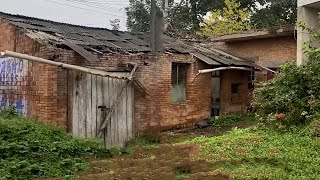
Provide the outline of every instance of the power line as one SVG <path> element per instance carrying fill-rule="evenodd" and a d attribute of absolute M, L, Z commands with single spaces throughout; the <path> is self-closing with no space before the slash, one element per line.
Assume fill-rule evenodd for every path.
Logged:
<path fill-rule="evenodd" d="M 119 15 L 107 13 L 91 9 L 81 7 L 68 4 L 58 2 L 51 0 L 44 0 L 52 3 L 59 4 L 65 6 L 67 6 L 75 8 L 84 10 L 93 12 L 103 14 L 112 16 L 117 17 L 126 18 L 126 17 Z"/>
<path fill-rule="evenodd" d="M 106 10 L 113 12 L 119 12 L 122 8 L 117 9 L 119 10 L 113 10 L 116 9 L 109 6 L 108 8 L 108 6 L 93 4 L 80 2 L 75 0 L 64 0 L 66 1 L 76 3 L 81 5 L 85 5 L 91 7 L 99 9 Z"/>
<path fill-rule="evenodd" d="M 78 3 L 86 4 L 90 4 L 92 5 L 105 7 L 112 8 L 112 6 L 125 6 L 130 4 L 116 4 L 102 3 L 89 1 L 77 0 L 69 0 L 67 1 L 72 1 Z"/>
<path fill-rule="evenodd" d="M 88 0 L 77 0 L 84 3 L 91 3 L 98 4 L 113 5 L 121 5 L 121 6 L 123 5 L 127 5 L 129 4 L 128 0 L 127 2 L 123 1 L 107 1 L 109 2 L 103 1 L 94 1 L 90 0 L 92 1 Z M 115 3 L 111 3 L 113 2 L 117 2 Z M 124 4 L 121 4 L 121 3 L 123 3 Z M 119 3 L 119 4 L 116 3 Z"/>

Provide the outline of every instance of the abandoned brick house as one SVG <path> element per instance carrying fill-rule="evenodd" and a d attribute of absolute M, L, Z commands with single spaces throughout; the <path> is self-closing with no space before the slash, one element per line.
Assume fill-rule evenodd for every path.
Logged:
<path fill-rule="evenodd" d="M 277 71 L 280 65 L 286 62 L 296 62 L 297 42 L 296 38 L 295 27 L 292 25 L 278 28 L 268 29 L 264 29 L 252 31 L 248 31 L 212 38 L 210 46 L 224 51 L 241 58 L 254 61 L 258 65 Z M 267 80 L 273 78 L 274 74 L 269 71 L 263 70 L 256 73 L 256 80 L 258 81 Z"/>
<path fill-rule="evenodd" d="M 138 64 L 134 77 L 139 83 L 135 83 L 133 107 L 133 122 L 134 135 L 151 130 L 164 130 L 181 126 L 193 125 L 210 117 L 213 107 L 220 111 L 220 114 L 239 113 L 244 112 L 249 104 L 248 95 L 249 88 L 248 83 L 249 76 L 254 64 L 215 49 L 209 49 L 176 41 L 166 41 L 166 51 L 158 56 L 150 55 L 149 45 L 142 39 L 125 32 L 115 31 L 99 28 L 84 27 L 17 15 L 0 13 L 0 51 L 7 50 L 64 63 L 108 71 L 115 74 L 128 73 L 133 69 L 132 63 Z M 35 118 L 42 122 L 55 125 L 71 131 L 69 126 L 70 116 L 76 115 L 70 111 L 70 96 L 70 85 L 75 84 L 70 79 L 70 71 L 60 67 L 19 59 L 11 59 L 3 56 L 0 60 L 1 70 L 1 80 L 0 91 L 1 107 L 15 106 L 17 111 L 31 118 Z M 92 111 L 97 112 L 102 104 L 95 103 L 91 101 L 79 102 L 86 107 L 92 106 Z M 222 67 L 232 67 L 232 69 L 225 69 L 211 73 L 198 74 L 198 70 L 212 69 Z M 81 98 L 81 93 L 77 91 L 72 95 Z M 90 114 L 79 112 L 88 119 Z M 78 75 L 73 81 L 79 81 Z"/>

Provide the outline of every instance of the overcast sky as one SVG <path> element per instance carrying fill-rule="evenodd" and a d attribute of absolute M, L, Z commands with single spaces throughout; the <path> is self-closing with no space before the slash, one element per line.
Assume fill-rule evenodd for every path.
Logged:
<path fill-rule="evenodd" d="M 27 16 L 35 17 L 57 21 L 81 25 L 90 26 L 111 28 L 110 24 L 110 20 L 120 19 L 120 24 L 121 30 L 126 30 L 126 16 L 125 9 L 129 4 L 129 0 L 0 0 L 1 2 L 0 7 L 0 11 L 15 14 L 19 14 Z"/>

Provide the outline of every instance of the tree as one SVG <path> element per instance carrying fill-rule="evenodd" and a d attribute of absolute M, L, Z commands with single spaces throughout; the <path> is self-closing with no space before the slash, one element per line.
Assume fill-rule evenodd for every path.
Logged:
<path fill-rule="evenodd" d="M 134 32 L 149 32 L 150 28 L 150 17 L 151 1 L 149 0 L 129 0 L 130 4 L 130 6 L 126 8 L 127 20 L 127 27 L 129 31 Z"/>
<path fill-rule="evenodd" d="M 285 25 L 294 25 L 296 21 L 297 17 L 297 0 L 266 0 L 268 1 L 264 2 L 266 6 L 265 8 L 260 9 L 253 13 L 252 17 L 250 18 L 251 22 L 251 25 L 256 28 L 268 28 Z"/>
<path fill-rule="evenodd" d="M 110 25 L 112 26 L 112 30 L 117 30 L 117 32 L 120 28 L 120 20 L 119 19 L 115 19 L 110 21 Z"/>
<path fill-rule="evenodd" d="M 204 21 L 201 29 L 199 33 L 200 35 L 207 36 L 215 36 L 224 34 L 228 34 L 239 31 L 249 30 L 250 28 L 249 20 L 250 12 L 245 8 L 240 8 L 240 3 L 236 2 L 236 0 L 225 0 L 225 4 L 226 6 L 221 10 L 215 10 L 210 12 L 210 16 L 208 19 L 204 19 Z"/>
<path fill-rule="evenodd" d="M 169 16 L 169 25 L 167 30 L 172 33 L 186 35 L 194 34 L 200 30 L 200 25 L 204 20 L 205 15 L 210 11 L 221 10 L 225 7 L 224 0 L 182 0 L 178 3 L 176 3 L 172 0 L 170 1 Z M 247 8 L 251 15 L 250 20 L 251 27 L 262 28 L 267 28 L 281 25 L 294 24 L 296 17 L 296 0 L 238 0 L 240 9 Z M 150 0 L 130 0 L 130 5 L 126 9 L 127 17 L 128 15 L 127 24 L 128 30 L 134 32 L 148 32 L 150 28 Z M 163 0 L 158 0 L 158 8 L 162 10 Z"/>
<path fill-rule="evenodd" d="M 168 30 L 174 33 L 193 34 L 200 29 L 200 24 L 203 20 L 203 17 L 210 11 L 216 9 L 222 9 L 224 6 L 224 0 L 183 0 L 178 3 L 175 3 L 171 0 L 169 8 L 169 24 Z M 149 19 L 150 11 L 150 0 L 130 0 L 130 5 L 126 8 L 126 12 L 128 17 L 127 22 L 127 27 L 129 31 L 136 32 L 148 32 L 150 28 L 150 17 Z M 264 2 L 264 0 L 241 0 L 240 8 L 246 8 L 255 9 L 255 2 Z M 158 8 L 162 9 L 163 0 L 158 0 Z"/>

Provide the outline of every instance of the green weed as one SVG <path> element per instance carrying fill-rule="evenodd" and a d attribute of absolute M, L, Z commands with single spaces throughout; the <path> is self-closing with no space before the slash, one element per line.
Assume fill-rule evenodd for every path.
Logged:
<path fill-rule="evenodd" d="M 176 168 L 175 172 L 176 178 L 178 180 L 182 180 L 187 179 L 187 178 L 190 173 L 190 169 L 181 167 L 177 167 L 179 168 Z"/>
<path fill-rule="evenodd" d="M 256 128 L 244 129 L 235 128 L 230 132 L 222 136 L 214 137 L 198 137 L 183 143 L 194 143 L 199 145 L 200 149 L 200 156 L 196 158 L 207 161 L 217 163 L 220 167 L 212 171 L 217 173 L 221 172 L 231 174 L 237 179 L 320 179 L 320 140 L 313 137 L 293 132 L 280 133 L 269 129 L 262 129 L 254 127 Z"/>
<path fill-rule="evenodd" d="M 94 140 L 75 139 L 70 135 L 55 127 L 47 126 L 35 121 L 17 116 L 10 111 L 0 113 L 0 179 L 28 179 L 52 177 L 69 177 L 74 175 L 78 171 L 87 168 L 87 164 L 84 160 L 84 158 L 91 157 L 111 157 L 112 153 L 108 150 L 105 150 L 100 141 Z"/>

